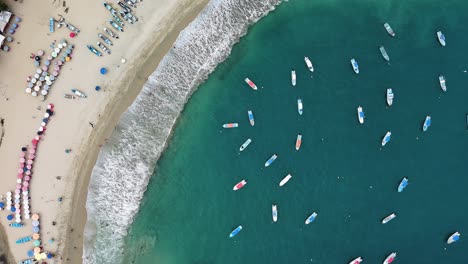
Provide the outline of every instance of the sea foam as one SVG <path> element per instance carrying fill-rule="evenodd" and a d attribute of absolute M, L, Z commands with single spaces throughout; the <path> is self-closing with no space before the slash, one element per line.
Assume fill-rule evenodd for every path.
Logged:
<path fill-rule="evenodd" d="M 162 60 L 156 70 L 151 74 L 138 97 L 123 115 L 105 147 L 101 150 L 90 180 L 86 205 L 88 216 L 84 237 L 83 263 L 118 263 L 122 256 L 125 236 L 138 210 L 150 177 L 153 173 L 156 162 L 164 149 L 173 127 L 185 104 L 195 90 L 221 62 L 228 57 L 234 44 L 247 32 L 248 27 L 273 10 L 282 0 L 212 0 L 191 24 L 181 32 L 173 47 Z"/>

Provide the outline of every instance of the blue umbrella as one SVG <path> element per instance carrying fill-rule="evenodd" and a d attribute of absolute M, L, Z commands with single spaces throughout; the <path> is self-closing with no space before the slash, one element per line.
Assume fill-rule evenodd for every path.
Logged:
<path fill-rule="evenodd" d="M 52 253 L 48 253 L 47 256 L 48 260 L 49 259 L 53 258 L 53 254 Z"/>
<path fill-rule="evenodd" d="M 101 87 L 100 86 L 96 86 L 95 89 L 96 91 L 100 91 L 101 89 Z"/>
<path fill-rule="evenodd" d="M 9 221 L 13 219 L 14 217 L 12 214 L 7 216 L 7 220 L 9 220 Z"/>
<path fill-rule="evenodd" d="M 105 74 L 107 73 L 107 69 L 103 67 L 103 68 L 100 69 L 100 73 L 104 75 Z"/>
<path fill-rule="evenodd" d="M 0 202 L 0 208 L 4 208 L 4 203 L 2 202 Z"/>
<path fill-rule="evenodd" d="M 14 212 L 16 212 L 16 208 L 15 207 L 11 207 L 11 211 Z"/>
<path fill-rule="evenodd" d="M 38 229 L 40 228 L 36 226 L 32 228 L 32 230 L 34 233 L 38 233 L 40 229 Z"/>
<path fill-rule="evenodd" d="M 28 250 L 27 252 L 27 256 L 30 257 L 34 257 L 34 251 L 32 250 Z"/>

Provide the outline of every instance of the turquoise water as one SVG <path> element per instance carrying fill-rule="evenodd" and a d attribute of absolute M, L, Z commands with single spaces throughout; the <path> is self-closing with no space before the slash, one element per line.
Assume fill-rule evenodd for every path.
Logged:
<path fill-rule="evenodd" d="M 466 159 L 468 155 L 468 133 L 465 119 L 468 75 L 468 61 L 466 28 L 468 3 L 461 1 L 328 1 L 295 0 L 285 3 L 250 29 L 249 33 L 234 47 L 230 56 L 193 95 L 179 120 L 167 150 L 158 162 L 140 210 L 126 242 L 125 263 L 204 264 L 221 263 L 346 263 L 360 255 L 366 263 L 381 263 L 389 253 L 397 252 L 397 263 L 467 263 L 464 235 L 468 229 L 465 191 L 468 186 Z M 461 241 L 450 246 L 444 242 L 455 230 L 462 233 Z M 385 105 L 385 90 L 393 87 L 395 98 L 392 108 Z M 447 47 L 441 48 L 436 39 L 436 30 L 443 30 L 447 39 Z M 448 92 L 442 93 L 437 77 L 441 72 L 447 77 Z M 405 175 L 411 181 L 403 193 L 396 193 L 397 185 Z M 422 121 L 429 113 L 432 117 L 432 125 L 426 133 L 421 132 Z M 367 115 L 365 123 L 359 126 L 356 109 L 360 104 Z M 352 56 L 360 63 L 361 74 L 354 75 L 349 61 Z M 379 142 L 388 130 L 392 131 L 392 141 L 382 149 Z M 310 56 L 316 70 L 314 74 L 307 71 L 303 56 Z M 382 59 L 378 47 L 384 45 L 391 59 L 390 66 Z M 270 206 L 277 203 L 279 216 L 277 224 L 272 222 Z M 392 38 L 384 31 L 383 22 L 389 22 L 398 36 Z M 242 80 L 248 76 L 261 88 L 254 92 Z M 395 211 L 398 217 L 386 225 L 381 224 L 382 218 Z M 316 221 L 305 227 L 304 220 L 315 210 L 318 214 Z M 244 178 L 249 182 L 242 190 L 235 192 L 231 188 Z M 245 228 L 234 238 L 229 240 L 228 235 L 238 224 Z M 299 97 L 304 101 L 304 115 L 298 116 L 296 102 Z M 298 152 L 294 147 L 297 133 L 303 134 L 303 144 Z M 275 152 L 279 158 L 267 169 L 262 165 Z M 252 144 L 242 153 L 237 150 L 247 138 L 252 138 Z M 238 121 L 240 128 L 225 130 L 221 124 Z M 291 68 L 297 71 L 297 86 L 292 88 L 290 78 Z M 247 110 L 253 110 L 256 122 L 253 128 L 248 123 Z M 289 172 L 294 177 L 280 189 L 278 183 Z"/>

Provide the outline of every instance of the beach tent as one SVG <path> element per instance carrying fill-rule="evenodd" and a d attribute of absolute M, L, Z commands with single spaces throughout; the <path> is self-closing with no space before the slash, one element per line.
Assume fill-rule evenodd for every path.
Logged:
<path fill-rule="evenodd" d="M 1 11 L 0 14 L 0 32 L 4 32 L 7 25 L 10 20 L 12 13 L 7 11 Z"/>

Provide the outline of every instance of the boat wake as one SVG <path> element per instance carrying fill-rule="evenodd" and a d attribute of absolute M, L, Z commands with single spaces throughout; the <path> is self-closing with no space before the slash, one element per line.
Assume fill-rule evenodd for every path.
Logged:
<path fill-rule="evenodd" d="M 88 217 L 84 237 L 83 263 L 121 263 L 125 236 L 139 208 L 140 203 L 157 161 L 165 147 L 168 138 L 175 123 L 185 104 L 198 85 L 204 81 L 217 65 L 228 57 L 234 44 L 247 32 L 248 27 L 273 10 L 282 0 L 212 0 L 198 16 L 179 36 L 170 52 L 164 57 L 155 71 L 151 74 L 138 97 L 123 115 L 107 144 L 101 150 L 90 180 L 86 205 Z"/>

